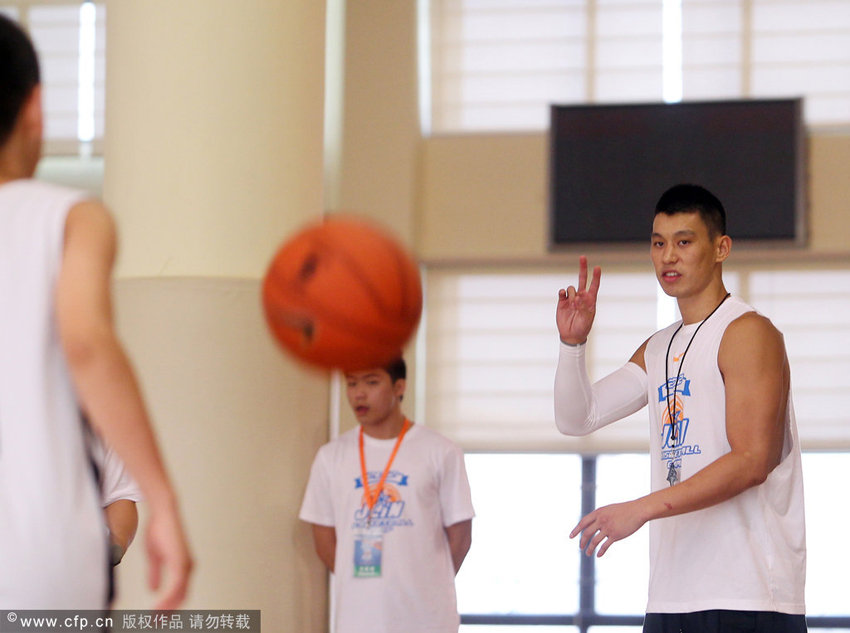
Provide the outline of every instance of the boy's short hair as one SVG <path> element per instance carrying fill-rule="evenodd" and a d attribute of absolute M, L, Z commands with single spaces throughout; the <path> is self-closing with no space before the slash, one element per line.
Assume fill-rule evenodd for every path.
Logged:
<path fill-rule="evenodd" d="M 40 74 L 37 54 L 29 37 L 17 23 L 0 13 L 0 146 L 6 143 L 10 136 L 25 102 L 34 87 L 40 83 Z"/>
<path fill-rule="evenodd" d="M 400 379 L 406 379 L 406 362 L 401 356 L 387 365 L 383 367 L 384 371 L 389 375 L 393 384 Z"/>
<path fill-rule="evenodd" d="M 669 215 L 680 213 L 698 213 L 708 229 L 710 238 L 726 235 L 726 212 L 720 200 L 705 188 L 694 184 L 677 184 L 663 193 L 656 206 L 655 215 L 662 213 Z"/>

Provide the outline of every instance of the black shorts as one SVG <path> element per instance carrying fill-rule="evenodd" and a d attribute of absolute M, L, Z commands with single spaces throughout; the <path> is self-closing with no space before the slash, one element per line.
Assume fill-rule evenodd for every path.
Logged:
<path fill-rule="evenodd" d="M 796 615 L 773 612 L 754 611 L 710 610 L 690 613 L 674 614 L 647 613 L 644 622 L 643 633 L 805 633 L 807 629 L 805 615 Z"/>

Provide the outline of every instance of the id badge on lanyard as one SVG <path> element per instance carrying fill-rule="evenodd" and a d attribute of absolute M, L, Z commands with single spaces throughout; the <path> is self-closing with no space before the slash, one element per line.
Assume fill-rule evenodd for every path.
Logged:
<path fill-rule="evenodd" d="M 363 527 L 354 531 L 354 578 L 373 578 L 381 576 L 381 569 L 383 546 L 383 532 L 381 528 L 373 526 Z"/>
<path fill-rule="evenodd" d="M 383 552 L 383 527 L 371 525 L 371 510 L 377 502 L 383 489 L 385 481 L 403 438 L 411 424 L 405 417 L 403 426 L 392 452 L 376 488 L 372 491 L 369 486 L 365 458 L 363 431 L 361 426 L 359 440 L 361 471 L 366 500 L 369 510 L 366 527 L 355 529 L 354 534 L 354 578 L 373 578 L 381 576 Z"/>

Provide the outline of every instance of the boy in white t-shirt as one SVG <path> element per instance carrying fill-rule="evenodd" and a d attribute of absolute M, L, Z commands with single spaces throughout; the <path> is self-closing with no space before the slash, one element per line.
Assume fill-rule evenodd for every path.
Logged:
<path fill-rule="evenodd" d="M 456 632 L 459 626 L 454 579 L 471 545 L 471 523 L 474 513 L 461 449 L 434 431 L 409 421 L 400 410 L 406 382 L 406 366 L 402 358 L 388 367 L 346 374 L 347 396 L 360 425 L 320 448 L 313 465 L 299 518 L 312 524 L 317 554 L 334 575 L 336 633 L 360 632 L 379 633 Z"/>

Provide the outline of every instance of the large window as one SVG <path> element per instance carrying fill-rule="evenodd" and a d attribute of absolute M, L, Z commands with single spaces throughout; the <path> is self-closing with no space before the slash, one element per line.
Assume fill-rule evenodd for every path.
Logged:
<path fill-rule="evenodd" d="M 437 133 L 547 129 L 549 104 L 726 99 L 805 96 L 805 114 L 808 124 L 850 125 L 850 4 L 844 0 L 430 0 L 430 54 L 424 75 L 430 79 L 431 119 L 425 127 Z"/>
<path fill-rule="evenodd" d="M 646 602 L 648 573 L 648 530 L 645 526 L 632 536 L 614 544 L 602 558 L 583 556 L 567 535 L 583 514 L 594 507 L 629 500 L 648 493 L 649 456 L 633 454 L 588 456 L 569 454 L 470 454 L 466 459 L 477 515 L 473 522 L 473 546 L 457 578 L 458 603 L 462 616 L 461 633 L 566 633 L 640 631 Z M 850 453 L 804 453 L 808 549 L 807 604 L 809 627 L 816 630 L 850 631 L 850 615 L 842 573 L 850 560 L 850 542 L 830 537 L 836 527 L 850 521 L 850 509 L 835 502 L 835 481 L 850 481 Z"/>

